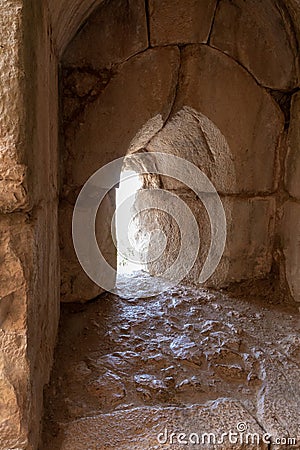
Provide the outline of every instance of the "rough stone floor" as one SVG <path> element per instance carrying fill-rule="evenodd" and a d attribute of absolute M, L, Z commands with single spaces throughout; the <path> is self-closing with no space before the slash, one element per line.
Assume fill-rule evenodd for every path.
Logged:
<path fill-rule="evenodd" d="M 266 281 L 242 290 L 220 292 L 181 286 L 150 298 L 139 299 L 139 286 L 149 282 L 149 278 L 142 273 L 120 281 L 120 290 L 125 299 L 108 293 L 87 304 L 67 304 L 63 306 L 58 347 L 51 382 L 45 393 L 46 409 L 44 420 L 43 450 L 145 449 L 214 448 L 220 449 L 261 448 L 300 448 L 300 346 L 299 308 L 278 300 L 270 282 Z M 291 437 L 298 440 L 296 446 L 287 441 Z"/>

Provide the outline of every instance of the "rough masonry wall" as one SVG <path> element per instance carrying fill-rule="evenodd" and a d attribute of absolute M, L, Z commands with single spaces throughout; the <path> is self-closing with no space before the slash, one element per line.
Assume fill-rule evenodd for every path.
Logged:
<path fill-rule="evenodd" d="M 282 267 L 294 298 L 300 300 L 299 271 L 300 222 L 299 161 L 299 76 L 297 59 L 300 9 L 298 0 L 259 2 L 259 9 L 247 7 L 254 2 L 228 1 L 207 1 L 206 8 L 191 0 L 173 2 L 150 0 L 146 9 L 141 2 L 112 0 L 89 21 L 66 51 L 64 60 L 67 88 L 64 94 L 66 142 L 66 151 L 61 162 L 71 174 L 70 191 L 62 195 L 70 210 L 82 182 L 100 165 L 127 152 L 131 141 L 149 119 L 162 115 L 162 126 L 185 106 L 191 106 L 214 122 L 227 141 L 233 153 L 241 190 L 225 196 L 228 203 L 232 202 L 232 252 L 236 255 L 234 279 L 244 275 L 250 247 L 252 273 L 267 274 L 273 260 L 286 263 Z M 42 388 L 48 377 L 57 328 L 59 287 L 58 271 L 57 204 L 57 64 L 56 55 L 61 56 L 71 38 L 102 0 L 54 0 L 50 2 L 11 0 L 0 0 L 1 73 L 0 158 L 0 398 L 0 441 L 3 448 L 37 448 L 42 402 Z M 205 100 L 195 97 L 194 78 L 200 79 Z M 90 60 L 80 60 L 80 46 L 89 50 Z M 197 54 L 202 56 L 211 66 L 200 64 Z M 273 220 L 276 207 L 276 233 L 272 235 Z M 278 147 L 276 142 L 284 123 L 284 130 Z M 209 83 L 213 66 L 216 75 Z M 221 80 L 225 72 L 227 82 Z M 110 17 L 110 26 L 105 25 Z"/>
<path fill-rule="evenodd" d="M 186 106 L 208 118 L 225 139 L 229 147 L 235 176 L 235 187 L 229 191 L 217 185 L 217 189 L 222 197 L 228 217 L 228 238 L 224 257 L 212 283 L 218 285 L 269 275 L 275 259 L 280 265 L 286 256 L 288 269 L 295 258 L 282 235 L 282 208 L 289 195 L 282 181 L 286 165 L 287 139 L 290 100 L 299 83 L 299 65 L 297 57 L 297 38 L 288 10 L 282 2 L 260 3 L 259 8 L 241 1 L 209 1 L 205 4 L 192 0 L 178 3 L 176 7 L 168 1 L 130 2 L 111 0 L 98 8 L 68 47 L 63 57 L 64 171 L 61 205 L 61 218 L 69 208 L 69 222 L 63 221 L 61 234 L 68 242 L 62 244 L 63 300 L 86 300 L 95 296 L 97 289 L 82 273 L 72 249 L 70 231 L 71 211 L 80 188 L 95 170 L 115 158 L 123 156 L 129 151 L 157 151 L 170 152 L 195 162 L 195 152 L 199 156 L 195 163 L 209 175 L 209 169 L 203 165 L 203 142 L 191 137 L 192 130 L 182 112 Z M 140 145 L 132 142 L 148 121 L 161 116 L 161 124 L 154 131 L 155 137 L 148 131 Z M 201 205 L 192 195 L 173 186 L 163 186 L 185 199 L 200 218 Z M 217 178 L 227 186 L 233 173 L 221 174 L 216 157 L 213 163 Z M 207 237 L 207 226 L 199 219 L 200 231 Z M 195 279 L 199 269 L 195 269 L 191 277 Z M 174 254 L 175 249 L 170 247 L 169 254 Z M 210 132 L 210 140 L 214 139 L 214 132 Z M 202 257 L 207 252 L 203 246 Z M 77 291 L 78 284 L 84 287 Z"/>
<path fill-rule="evenodd" d="M 300 100 L 299 91 L 292 96 L 291 103 L 291 110 L 290 125 L 288 133 L 288 147 L 286 160 L 284 184 L 286 194 L 284 197 L 285 201 L 283 202 L 281 212 L 283 243 L 284 253 L 286 264 L 286 276 L 293 297 L 300 302 L 300 156 Z"/>
<path fill-rule="evenodd" d="M 39 436 L 39 424 L 42 411 L 43 387 L 48 380 L 58 323 L 59 287 L 59 268 L 57 234 L 57 174 L 56 144 L 57 128 L 57 62 L 52 52 L 50 37 L 50 27 L 46 12 L 39 3 L 14 0 L 0 1 L 0 22 L 1 44 L 0 70 L 1 78 L 0 88 L 1 104 L 0 133 L 1 144 L 0 159 L 0 333 L 0 449 L 31 449 L 37 447 Z"/>

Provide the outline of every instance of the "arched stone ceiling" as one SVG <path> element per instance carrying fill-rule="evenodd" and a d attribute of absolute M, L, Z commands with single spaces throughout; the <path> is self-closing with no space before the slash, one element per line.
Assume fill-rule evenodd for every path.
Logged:
<path fill-rule="evenodd" d="M 53 39 L 58 52 L 58 55 L 61 56 L 69 42 L 70 42 L 81 26 L 97 6 L 98 6 L 105 0 L 48 0 L 53 33 Z M 299 41 L 300 39 L 300 0 L 285 0 L 285 3 L 293 20 L 296 33 Z"/>
<path fill-rule="evenodd" d="M 52 24 L 53 40 L 59 56 L 61 56 L 69 42 L 70 42 L 81 26 L 93 11 L 97 7 L 105 0 L 48 0 L 51 24 Z"/>

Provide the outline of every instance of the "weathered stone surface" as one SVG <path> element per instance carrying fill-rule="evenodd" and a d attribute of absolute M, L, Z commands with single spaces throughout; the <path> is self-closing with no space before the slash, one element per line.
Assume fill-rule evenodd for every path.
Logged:
<path fill-rule="evenodd" d="M 110 82 L 94 103 L 88 104 L 79 124 L 72 124 L 67 134 L 67 148 L 70 155 L 67 162 L 66 168 L 64 192 L 70 192 L 72 198 L 67 198 L 71 205 L 65 204 L 69 214 L 64 214 L 65 209 L 62 204 L 60 230 L 62 250 L 62 297 L 64 301 L 85 301 L 95 297 L 103 290 L 90 281 L 79 264 L 75 255 L 71 238 L 71 227 L 72 207 L 75 201 L 74 186 L 80 186 L 86 182 L 89 176 L 102 166 L 117 157 L 125 156 L 132 140 L 143 125 L 154 116 L 162 115 L 166 117 L 170 110 L 174 95 L 179 62 L 179 51 L 175 49 L 155 49 L 146 52 L 131 59 L 119 68 L 119 72 Z M 101 249 L 108 262 L 112 265 L 116 266 L 116 250 L 111 240 L 109 219 L 113 216 L 110 208 L 98 216 L 100 221 L 97 226 L 97 233 Z M 81 86 L 76 77 L 75 82 L 76 91 L 81 96 Z M 83 40 L 89 45 L 89 40 Z"/>
<path fill-rule="evenodd" d="M 64 196 L 70 204 L 66 202 L 61 204 L 61 219 L 60 226 L 62 265 L 62 301 L 86 301 L 96 296 L 103 291 L 89 279 L 79 264 L 73 248 L 71 233 L 72 210 L 78 190 L 74 194 L 74 186 L 80 186 L 101 166 L 117 157 L 125 156 L 128 149 L 132 150 L 143 143 L 138 137 L 130 146 L 131 141 L 143 125 L 154 116 L 160 117 L 158 121 L 160 127 L 163 119 L 159 115 L 167 116 L 170 110 L 174 95 L 179 61 L 179 53 L 177 49 L 156 49 L 145 52 L 125 63 L 116 77 L 111 80 L 106 88 L 94 103 L 88 105 L 79 125 L 73 124 L 74 130 L 67 133 L 67 145 L 70 156 L 67 162 L 65 178 Z M 101 249 L 106 259 L 112 266 L 116 266 L 116 251 L 110 235 L 110 221 L 113 210 L 109 207 L 98 214 L 97 231 L 98 240 Z M 154 130 L 145 132 L 150 139 L 155 131 L 158 124 L 154 124 Z M 76 93 L 79 87 L 81 94 L 81 84 L 75 78 Z"/>
<path fill-rule="evenodd" d="M 117 412 L 92 418 L 83 419 L 66 424 L 55 442 L 52 442 L 53 448 L 60 448 L 64 450 L 72 450 L 75 445 L 78 450 L 84 450 L 87 444 L 96 448 L 100 440 L 102 447 L 128 450 L 128 434 L 130 438 L 130 448 L 137 450 L 143 449 L 148 450 L 167 448 L 180 449 L 184 446 L 192 449 L 195 445 L 201 445 L 201 448 L 211 448 L 215 435 L 215 442 L 219 442 L 226 429 L 235 433 L 237 424 L 246 423 L 250 432 L 262 435 L 263 431 L 245 408 L 238 402 L 226 399 L 221 399 L 209 403 L 204 406 L 198 405 L 187 408 L 179 408 L 173 407 L 161 409 L 147 407 Z M 237 442 L 234 447 L 239 450 L 246 449 L 258 449 L 257 445 L 249 442 L 248 444 Z M 218 448 L 223 450 L 228 449 L 228 436 L 223 442 L 218 444 Z M 115 428 L 112 434 L 111 429 L 111 421 L 119 423 L 120 427 Z M 261 443 L 259 448 L 267 450 L 267 444 Z M 213 433 L 209 438 L 208 433 Z M 176 434 L 171 437 L 171 433 Z"/>
<path fill-rule="evenodd" d="M 23 329 L 26 325 L 26 311 L 27 313 L 26 303 L 27 299 L 26 294 L 26 276 L 24 272 L 24 260 L 28 246 L 31 247 L 32 243 L 32 238 L 30 231 L 26 224 L 26 219 L 20 215 L 14 216 L 1 216 L 0 221 L 0 259 L 1 263 L 0 278 L 0 326 L 2 330 L 11 331 L 11 332 Z"/>
<path fill-rule="evenodd" d="M 154 117 L 148 120 L 137 133 L 131 142 L 128 152 L 129 154 L 143 150 L 154 136 L 163 128 L 164 124 L 163 118 L 160 113 Z"/>
<path fill-rule="evenodd" d="M 28 200 L 27 193 L 25 188 L 26 178 L 26 166 L 17 163 L 8 158 L 3 157 L 3 159 L 0 155 L 0 213 L 10 213 L 14 211 L 19 209 L 23 209 L 27 204 Z"/>
<path fill-rule="evenodd" d="M 57 206 L 58 202 L 58 100 L 58 82 L 57 77 L 58 63 L 49 34 L 50 27 L 47 4 L 30 0 L 24 4 L 24 39 L 20 44 L 21 52 L 25 51 L 26 88 L 24 102 L 26 109 L 25 133 L 26 161 L 30 176 L 27 183 L 31 209 L 26 218 L 26 224 L 33 236 L 28 242 L 25 254 L 29 261 L 22 264 L 27 281 L 27 326 L 26 333 L 28 341 L 27 354 L 30 370 L 30 376 L 26 381 L 29 391 L 27 395 L 28 403 L 25 408 L 28 419 L 27 428 L 29 447 L 37 447 L 39 436 L 39 428 L 43 405 L 43 387 L 48 381 L 52 363 L 59 316 L 59 259 Z"/>
<path fill-rule="evenodd" d="M 78 98 L 84 97 L 90 94 L 97 84 L 98 80 L 98 76 L 94 73 L 88 72 L 89 71 L 77 70 L 75 69 L 74 71 L 70 71 L 71 73 L 64 78 L 63 83 L 64 87 L 64 91 L 69 88 L 74 97 L 73 98 L 80 97 Z"/>
<path fill-rule="evenodd" d="M 216 272 L 208 283 L 210 285 L 227 284 L 227 283 L 256 278 L 262 278 L 270 273 L 272 262 L 272 258 L 274 234 L 275 199 L 271 197 L 267 198 L 251 198 L 247 199 L 229 198 L 222 198 L 227 218 L 227 243 L 225 249 L 224 255 Z"/>
<path fill-rule="evenodd" d="M 176 112 L 184 106 L 189 106 L 208 117 L 219 129 L 225 138 L 233 157 L 236 175 L 236 192 L 268 192 L 274 189 L 274 173 L 276 149 L 279 137 L 283 129 L 283 115 L 271 97 L 263 89 L 259 88 L 251 76 L 235 62 L 230 58 L 219 51 L 203 45 L 186 46 L 182 53 L 183 61 L 182 60 L 181 78 L 176 105 Z"/>
<path fill-rule="evenodd" d="M 1 449 L 7 449 L 16 448 L 23 449 L 28 448 L 28 437 L 26 423 L 28 419 L 27 415 L 28 399 L 28 388 L 29 370 L 26 353 L 27 345 L 27 338 L 25 333 L 9 332 L 0 329 L 0 370 L 1 374 L 0 381 L 0 443 Z"/>
<path fill-rule="evenodd" d="M 298 83 L 296 64 L 297 47 L 288 16 L 282 7 L 270 0 L 258 3 L 254 0 L 247 1 L 239 0 L 221 0 L 218 6 L 211 37 L 211 45 L 216 47 L 228 54 L 245 66 L 260 84 L 275 89 L 290 89 L 295 87 Z"/>
<path fill-rule="evenodd" d="M 171 288 L 164 287 L 157 295 L 150 295 L 160 281 L 141 271 L 124 277 L 120 297 L 108 293 L 104 299 L 85 305 L 63 305 L 59 341 L 51 382 L 46 391 L 46 414 L 44 424 L 44 449 L 55 450 L 74 447 L 91 448 L 157 449 L 177 447 L 157 441 L 157 435 L 166 428 L 171 432 L 216 433 L 221 441 L 221 432 L 244 433 L 235 443 L 229 442 L 228 435 L 224 435 L 224 443 L 208 447 L 230 449 L 244 444 L 244 448 L 251 448 L 251 435 L 246 442 L 247 433 L 260 433 L 260 443 L 254 435 L 254 449 L 263 448 L 262 434 L 267 431 L 274 437 L 299 436 L 298 402 L 300 394 L 298 361 L 299 351 L 299 314 L 297 306 L 278 301 L 281 295 L 274 286 L 274 280 L 254 282 L 223 292 L 180 284 Z M 141 286 L 149 285 L 148 297 L 140 298 Z M 199 448 L 206 448 L 202 443 L 200 438 Z"/>
<path fill-rule="evenodd" d="M 92 299 L 104 291 L 103 289 L 93 282 L 84 271 L 79 262 L 76 255 L 72 238 L 72 218 L 74 206 L 66 201 L 61 201 L 60 206 L 59 224 L 60 236 L 61 266 L 61 301 L 66 302 L 70 302 L 75 301 L 84 302 Z M 114 190 L 112 194 L 105 197 L 102 202 L 97 215 L 95 230 L 99 248 L 103 256 L 110 265 L 116 269 L 117 261 L 117 252 L 111 234 L 111 223 L 114 212 Z"/>
<path fill-rule="evenodd" d="M 24 129 L 22 125 L 25 119 L 25 105 L 23 100 L 24 62 L 20 53 L 19 44 L 22 38 L 22 0 L 18 1 L 9 1 L 1 6 L 0 23 L 0 38 L 2 42 L 0 64 L 0 96 L 1 100 L 0 113 L 0 212 L 11 212 L 26 205 L 27 201 L 25 190 L 25 175 L 26 169 L 22 164 L 24 156 L 24 148 L 22 144 L 24 140 Z"/>
<path fill-rule="evenodd" d="M 237 282 L 254 278 L 261 278 L 267 275 L 271 270 L 274 234 L 274 225 L 275 203 L 274 198 L 258 198 L 242 199 L 227 197 L 222 197 L 227 223 L 227 240 L 224 254 L 216 271 L 206 284 L 211 287 L 218 287 L 225 286 L 232 282 Z M 172 265 L 178 256 L 182 243 L 182 238 L 180 233 L 187 232 L 186 227 L 190 228 L 191 224 L 183 210 L 179 210 L 181 218 L 185 217 L 180 228 L 170 216 L 162 212 L 164 207 L 162 201 L 161 210 L 149 210 L 148 214 L 141 215 L 140 221 L 141 232 L 152 232 L 159 227 L 167 238 L 165 251 L 160 258 L 148 264 L 148 268 L 151 274 L 165 276 L 164 272 Z M 184 279 L 187 281 L 198 284 L 203 265 L 207 257 L 211 239 L 210 224 L 209 218 L 205 208 L 201 201 L 187 191 L 180 190 L 172 192 L 189 207 L 199 227 L 200 247 L 194 266 Z M 188 248 L 189 257 L 197 248 L 196 237 Z M 186 268 L 188 260 L 182 256 L 182 273 Z M 153 248 L 149 248 L 150 255 L 155 254 Z M 151 189 L 148 194 L 150 201 L 152 194 Z M 176 217 L 176 209 L 174 205 L 173 212 Z M 147 207 L 147 199 L 142 206 Z M 151 246 L 155 246 L 154 239 Z"/>
<path fill-rule="evenodd" d="M 56 200 L 57 192 L 56 124 L 57 114 L 56 68 L 57 63 L 52 46 L 53 42 L 59 55 L 67 43 L 100 0 L 54 0 L 50 2 L 3 0 L 1 4 L 1 54 L 0 63 L 1 81 L 0 85 L 1 103 L 0 134 L 1 143 L 0 196 L 0 212 L 14 212 L 21 209 L 28 209 L 28 215 L 22 216 L 14 214 L 0 220 L 3 245 L 0 252 L 1 262 L 0 281 L 1 299 L 1 354 L 0 358 L 1 400 L 5 404 L 1 408 L 0 446 L 6 448 L 36 448 L 42 401 L 42 388 L 49 374 L 58 320 L 58 260 Z M 152 51 L 125 64 L 107 94 L 102 96 L 99 102 L 105 100 L 98 137 L 104 133 L 107 145 L 102 146 L 106 152 L 106 161 L 113 157 L 111 149 L 117 143 L 117 155 L 123 155 L 136 132 L 149 118 L 162 113 L 167 116 L 175 89 L 178 64 L 178 56 L 175 50 L 166 49 L 158 53 Z M 270 175 L 274 153 L 275 129 L 281 130 L 282 121 L 275 112 L 268 96 L 241 82 L 241 89 L 227 89 L 243 71 L 235 66 L 227 72 L 222 65 L 217 75 L 218 80 L 224 78 L 224 83 L 216 91 L 223 105 L 222 120 L 215 122 L 227 139 L 226 132 L 233 129 L 231 143 L 240 157 L 236 165 L 241 166 L 247 149 L 256 171 L 260 159 L 260 167 L 252 184 L 249 180 L 246 169 L 241 171 L 244 185 L 256 190 L 270 189 Z M 293 292 L 297 294 L 299 274 L 295 270 L 298 264 L 297 247 L 292 237 L 298 227 L 293 226 L 298 220 L 298 214 L 291 213 L 290 227 L 286 232 L 287 245 L 286 250 L 290 284 Z M 201 93 L 213 121 L 218 114 L 218 102 L 211 101 L 214 86 L 209 90 L 205 82 Z M 81 183 L 87 174 L 81 166 L 80 155 L 88 140 L 85 135 L 77 148 L 77 182 Z M 127 54 L 145 48 L 145 14 L 140 14 L 143 21 L 137 44 Z M 211 69 L 207 66 L 201 83 L 216 71 L 212 63 Z M 122 50 L 131 42 L 128 38 L 112 52 Z M 117 109 L 117 98 L 121 98 L 123 103 L 115 116 L 112 112 L 113 108 Z M 52 27 L 47 20 L 48 6 L 54 18 Z M 103 163 L 98 153 L 88 170 L 95 170 L 94 161 Z M 189 92 L 197 98 L 198 86 L 194 83 Z M 190 377 L 185 377 L 182 387 L 196 382 Z M 85 95 L 85 89 L 78 89 L 78 95 Z M 297 7 L 295 0 L 289 0 L 290 5 Z M 199 109 L 196 102 L 195 108 L 206 114 L 205 108 Z M 38 209 L 29 210 L 32 204 L 38 205 Z M 259 260 L 259 272 L 265 272 Z M 116 139 L 113 131 L 120 129 Z M 110 104 L 110 95 L 116 95 Z M 138 85 L 136 95 L 131 94 Z M 113 446 L 119 448 L 117 439 Z M 252 268 L 254 257 L 249 260 Z M 140 441 L 133 444 L 140 448 Z M 124 117 L 128 122 L 122 126 Z M 39 8 L 45 10 L 41 16 Z M 98 118 L 96 113 L 90 120 Z M 229 374 L 236 369 L 230 367 Z M 268 208 L 262 208 L 260 215 Z M 154 349 L 158 341 L 152 343 Z M 90 80 L 84 82 L 90 86 Z M 140 3 L 135 2 L 136 9 Z"/>
<path fill-rule="evenodd" d="M 99 407 L 104 408 L 114 406 L 120 402 L 126 395 L 126 390 L 121 378 L 113 372 L 108 371 L 96 379 L 90 382 L 88 386 L 88 391 L 99 399 Z"/>
<path fill-rule="evenodd" d="M 165 195 L 160 194 L 159 196 L 151 189 L 142 196 L 136 198 L 136 204 L 138 208 L 147 208 L 146 212 L 140 214 L 140 232 L 141 236 L 146 233 L 150 235 L 156 230 L 160 230 L 165 237 L 165 249 L 156 236 L 152 234 L 148 249 L 148 261 L 147 268 L 151 274 L 159 276 L 170 280 L 178 274 L 180 278 L 192 281 L 199 275 L 209 248 L 210 238 L 210 227 L 207 213 L 201 201 L 190 191 L 183 189 L 176 191 L 165 192 Z M 154 209 L 150 208 L 153 204 L 157 207 Z M 169 277 L 166 273 L 171 270 Z M 195 225 L 196 232 L 192 230 Z M 188 242 L 194 242 L 189 246 Z"/>
<path fill-rule="evenodd" d="M 216 5 L 216 0 L 209 0 L 204 2 L 195 0 L 149 0 L 150 38 L 152 46 L 171 44 L 196 43 L 206 42 L 208 38 L 213 18 Z"/>
<path fill-rule="evenodd" d="M 272 436 L 280 439 L 289 437 L 295 439 L 295 443 L 299 448 L 300 430 L 299 407 L 300 393 L 299 389 L 300 375 L 298 364 L 300 359 L 294 359 L 295 363 L 290 362 L 290 366 L 288 371 L 285 370 L 285 365 L 288 359 L 282 356 L 280 357 L 270 360 L 267 358 L 263 365 L 264 377 L 268 379 L 268 382 L 264 389 L 259 393 L 258 406 L 258 419 L 260 423 L 264 423 L 265 427 Z M 273 445 L 274 450 L 282 448 L 282 445 Z M 279 340 L 279 345 L 282 343 Z"/>
<path fill-rule="evenodd" d="M 123 65 L 118 75 L 112 79 L 106 88 L 94 103 L 88 106 L 78 128 L 74 123 L 75 132 L 74 136 L 68 139 L 67 144 L 71 157 L 69 161 L 69 170 L 67 174 L 68 184 L 80 186 L 100 167 L 117 157 L 125 156 L 132 140 L 140 129 L 150 119 L 159 114 L 165 118 L 170 111 L 174 96 L 179 60 L 179 53 L 177 49 L 164 48 L 150 50 L 133 58 Z"/>
<path fill-rule="evenodd" d="M 287 280 L 293 297 L 296 301 L 300 301 L 300 204 L 290 201 L 284 205 L 282 223 L 283 245 L 286 267 L 285 266 Z"/>
<path fill-rule="evenodd" d="M 273 249 L 275 202 L 273 198 L 255 198 L 243 199 L 227 197 L 221 197 L 226 216 L 227 224 L 227 238 L 224 253 L 218 267 L 213 275 L 206 283 L 207 286 L 216 288 L 225 286 L 231 283 L 265 277 L 271 271 Z M 188 203 L 194 213 L 200 228 L 201 246 L 201 250 L 195 265 L 186 280 L 197 283 L 204 263 L 207 256 L 211 238 L 210 231 L 210 222 L 203 206 L 199 204 L 199 200 L 192 202 L 188 199 Z"/>
<path fill-rule="evenodd" d="M 285 4 L 287 8 L 291 18 L 293 27 L 295 31 L 296 39 L 297 37 L 298 42 L 300 42 L 300 24 L 299 20 L 300 12 L 300 5 L 299 0 L 285 0 Z M 299 72 L 299 60 L 298 62 L 298 74 Z"/>
<path fill-rule="evenodd" d="M 1 50 L 0 67 L 1 78 L 0 89 L 1 104 L 0 125 L 0 213 L 9 213 L 21 210 L 28 210 L 35 204 L 48 197 L 55 197 L 57 193 L 56 169 L 57 119 L 58 104 L 57 99 L 57 61 L 52 53 L 50 44 L 47 40 L 48 23 L 45 11 L 41 11 L 42 7 L 36 4 L 34 13 L 29 3 L 24 9 L 21 1 L 9 1 L 1 11 L 0 21 L 1 29 L 1 39 L 3 46 Z M 38 45 L 31 35 L 34 14 L 39 17 L 35 37 L 39 36 Z M 32 57 L 33 48 L 39 61 Z M 47 184 L 47 191 L 43 188 Z"/>
<path fill-rule="evenodd" d="M 40 419 L 43 387 L 48 378 L 56 336 L 58 319 L 58 289 L 57 244 L 55 240 L 55 221 L 51 221 L 49 211 L 54 208 L 52 204 L 47 212 L 43 210 L 32 214 L 32 221 L 24 214 L 8 214 L 0 217 L 0 334 L 0 346 L 1 400 L 4 404 L 0 407 L 0 448 L 29 448 L 38 438 L 37 434 L 31 439 L 28 432 L 34 426 L 36 430 Z M 50 241 L 44 240 L 47 235 Z"/>
<path fill-rule="evenodd" d="M 65 65 L 78 66 L 91 66 L 95 68 L 109 67 L 113 64 L 121 62 L 127 59 L 133 55 L 144 50 L 148 47 L 147 26 L 146 21 L 145 4 L 143 0 L 112 0 L 101 5 L 89 18 L 85 25 L 68 47 L 64 55 L 63 60 Z"/>
<path fill-rule="evenodd" d="M 294 197 L 300 200 L 300 157 L 299 159 L 300 151 L 300 129 L 299 125 L 300 119 L 300 96 L 299 92 L 294 94 L 292 98 L 291 108 L 290 125 L 288 135 L 288 152 L 287 156 L 286 163 L 285 183 L 290 194 Z"/>
<path fill-rule="evenodd" d="M 184 107 L 166 124 L 162 130 L 158 132 L 146 147 L 147 151 L 154 153 L 159 152 L 174 155 L 192 163 L 202 171 L 211 181 L 218 192 L 227 193 L 235 192 L 235 173 L 233 159 L 226 141 L 224 137 L 218 129 L 207 117 L 191 108 Z M 183 184 L 173 179 L 167 179 L 164 176 L 163 183 L 164 189 L 172 189 L 180 187 Z M 182 167 L 182 177 L 185 172 L 186 183 L 189 183 L 188 175 L 188 171 Z M 175 172 L 180 172 L 180 168 L 170 167 Z M 200 176 L 199 178 L 199 186 L 201 186 Z"/>
<path fill-rule="evenodd" d="M 41 411 L 41 407 L 43 386 L 48 377 L 56 335 L 58 319 L 57 268 L 53 269 L 54 262 L 46 266 L 45 261 L 46 255 L 51 260 L 57 258 L 57 249 L 55 245 L 55 230 L 49 233 L 52 249 L 46 239 L 48 230 L 45 222 L 48 218 L 43 210 L 31 222 L 25 214 L 8 214 L 0 217 L 0 346 L 1 400 L 2 404 L 0 410 L 0 448 L 28 448 L 32 444 L 28 431 L 33 425 L 37 427 Z M 37 243 L 43 243 L 45 254 L 39 256 L 37 250 Z M 53 228 L 55 224 L 49 220 L 48 227 Z M 52 295 L 49 290 L 51 285 Z"/>
<path fill-rule="evenodd" d="M 104 0 L 52 0 L 48 5 L 50 16 L 53 33 L 53 43 L 60 58 L 64 51 L 82 24 L 87 20 L 89 16 Z"/>
<path fill-rule="evenodd" d="M 58 177 L 59 169 L 58 146 L 58 113 L 59 109 L 58 92 L 58 61 L 48 40 L 48 33 L 49 25 L 47 13 L 40 4 L 33 4 L 28 13 L 28 27 L 32 27 L 33 17 L 29 14 L 36 14 L 38 25 L 36 30 L 39 36 L 38 45 L 31 41 L 31 46 L 28 51 L 36 53 L 36 57 L 32 59 L 32 53 L 29 53 L 26 70 L 28 81 L 27 92 L 28 98 L 28 130 L 26 134 L 26 161 L 28 165 L 29 176 L 27 182 L 31 208 L 42 203 L 57 202 L 58 192 Z"/>
<path fill-rule="evenodd" d="M 0 15 L 1 54 L 0 61 L 1 82 L 0 87 L 1 106 L 0 129 L 0 213 L 9 213 L 0 217 L 0 325 L 1 329 L 0 344 L 1 409 L 0 416 L 0 448 L 35 449 L 39 436 L 39 426 L 42 409 L 43 386 L 48 379 L 58 324 L 58 283 L 57 206 L 55 199 L 57 195 L 56 145 L 57 141 L 57 62 L 52 50 L 49 34 L 50 25 L 47 19 L 47 6 L 39 2 L 11 0 L 1 2 Z M 16 212 L 25 209 L 28 214 Z"/>
<path fill-rule="evenodd" d="M 76 33 L 81 25 L 97 7 L 103 3 L 103 0 L 54 0 L 49 3 L 49 8 L 52 21 L 53 34 L 53 38 L 55 46 L 59 55 L 60 56 Z M 300 9 L 298 0 L 286 0 L 286 4 L 293 19 L 293 23 L 298 37 L 300 36 L 298 16 L 300 12 Z"/>

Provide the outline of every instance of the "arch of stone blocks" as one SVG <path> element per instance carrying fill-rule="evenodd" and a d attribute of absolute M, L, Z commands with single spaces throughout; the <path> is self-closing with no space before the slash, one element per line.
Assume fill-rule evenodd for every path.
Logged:
<path fill-rule="evenodd" d="M 58 173 L 61 162 L 58 153 L 58 74 L 59 62 L 68 45 L 87 19 L 102 0 L 53 0 L 48 2 L 31 0 L 0 0 L 1 45 L 0 70 L 1 81 L 0 86 L 1 105 L 0 128 L 1 151 L 0 158 L 0 372 L 0 446 L 4 449 L 14 448 L 32 449 L 37 447 L 42 409 L 43 387 L 49 378 L 58 324 L 60 292 L 58 229 Z M 279 182 L 282 188 L 278 203 L 277 216 L 279 245 L 273 258 L 281 260 L 280 270 L 289 283 L 291 293 L 296 300 L 300 300 L 300 262 L 299 258 L 300 186 L 300 137 L 299 132 L 300 102 L 297 83 L 292 87 L 296 90 L 291 99 L 290 125 L 282 143 L 287 149 L 278 156 L 281 166 L 286 168 Z M 291 17 L 295 36 L 299 40 L 300 6 L 298 0 L 290 0 L 277 4 L 286 6 L 285 13 Z M 277 100 L 283 102 L 287 86 L 277 84 Z M 215 47 L 222 45 L 215 36 Z M 160 40 L 159 26 L 156 40 Z M 255 65 L 246 68 L 251 72 Z M 266 81 L 266 89 L 271 89 Z M 230 52 L 235 49 L 224 49 Z"/>

